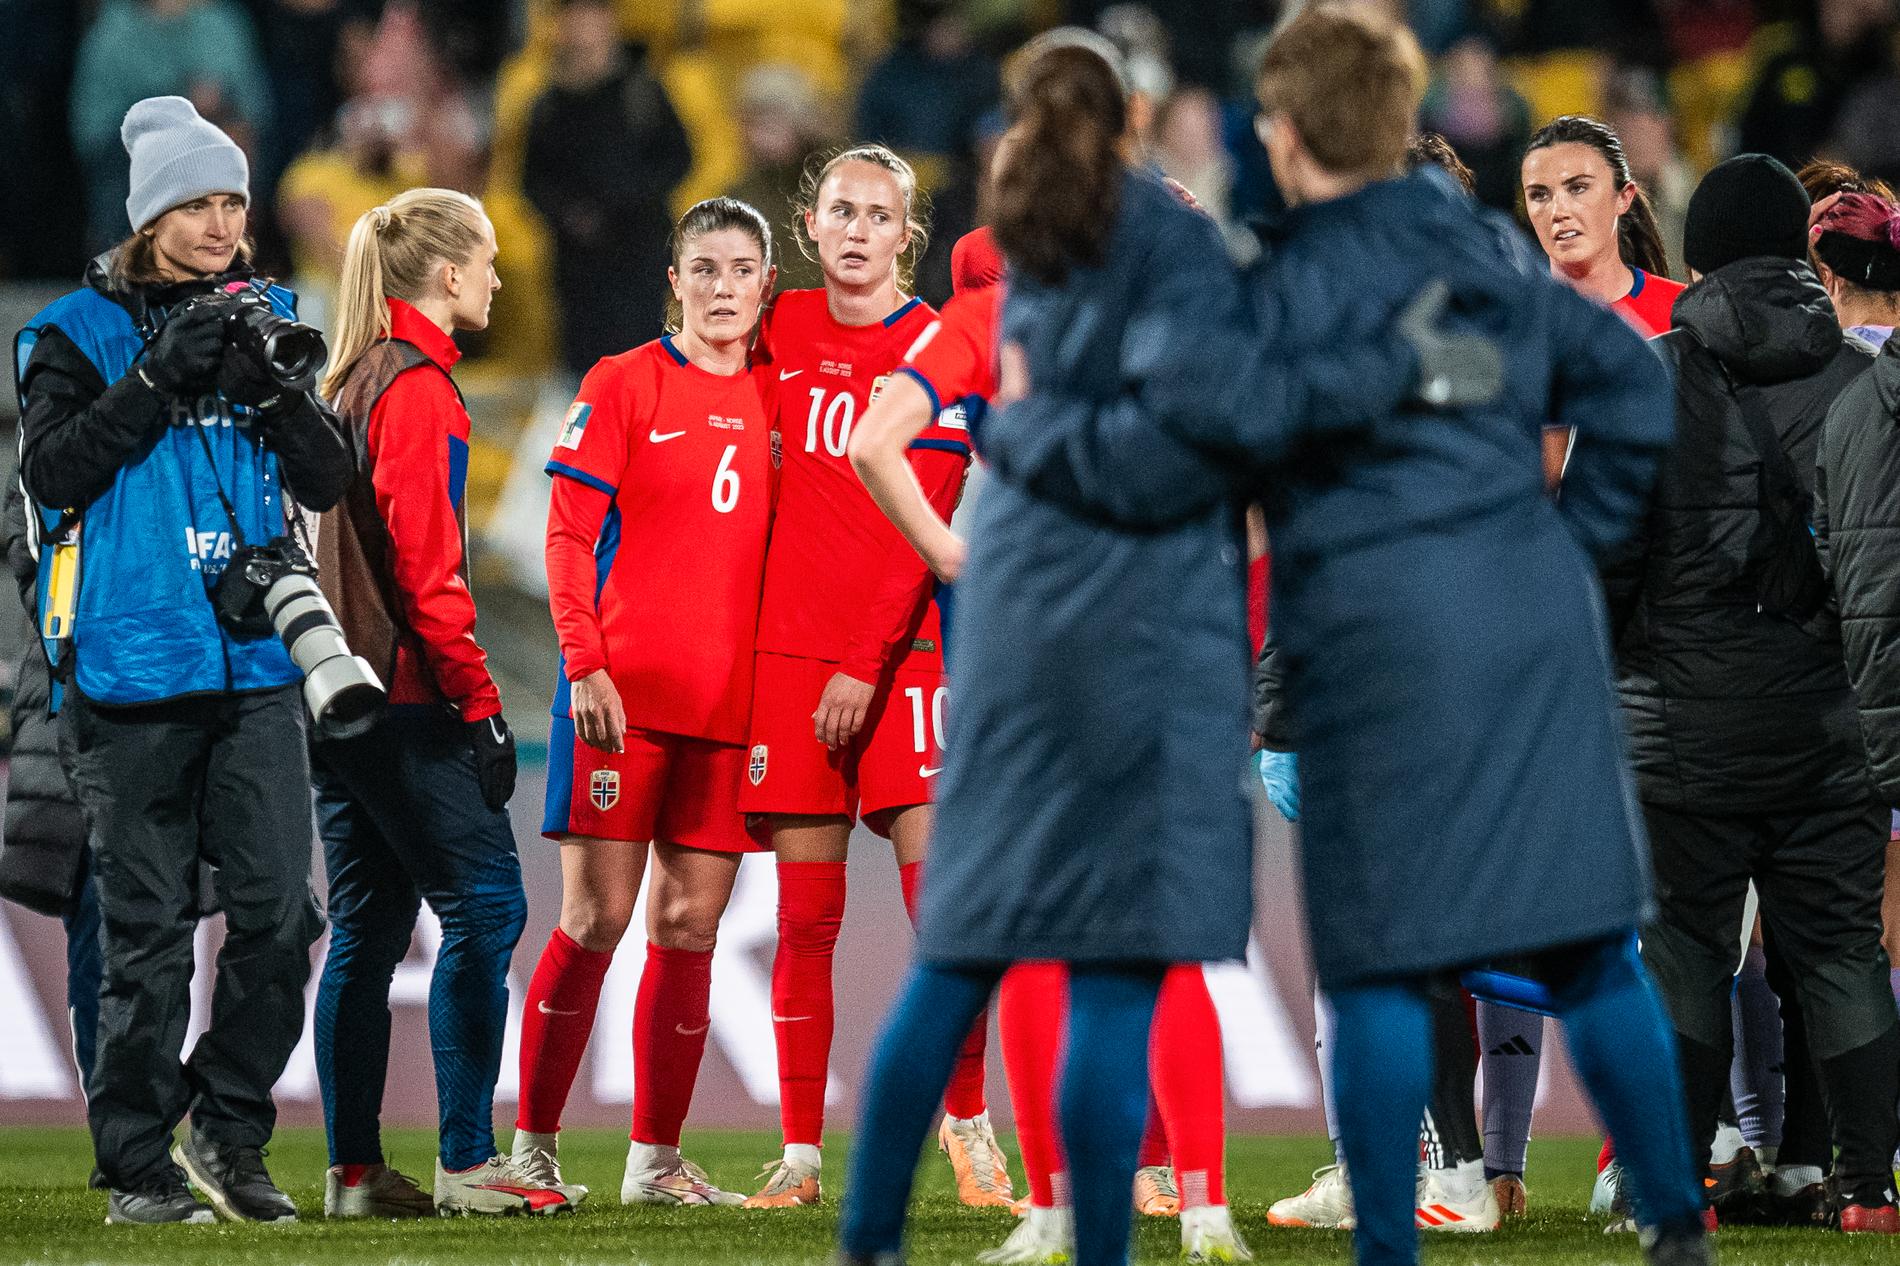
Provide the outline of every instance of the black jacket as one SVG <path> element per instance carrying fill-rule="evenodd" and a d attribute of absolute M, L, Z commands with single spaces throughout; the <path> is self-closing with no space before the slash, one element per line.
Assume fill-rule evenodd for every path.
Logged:
<path fill-rule="evenodd" d="M 1758 609 L 1747 571 L 1749 541 L 1759 521 L 1758 459 L 1740 408 L 1745 402 L 1769 419 L 1797 473 L 1810 480 L 1827 409 L 1870 362 L 1867 346 L 1841 332 L 1825 293 L 1807 263 L 1765 258 L 1738 260 L 1689 287 L 1675 304 L 1676 328 L 1655 342 L 1676 372 L 1677 436 L 1655 489 L 1641 535 L 1603 569 L 1638 795 L 1647 803 L 1694 813 L 1776 812 L 1855 803 L 1869 795 L 1865 756 L 1832 607 L 1802 624 Z"/>
<path fill-rule="evenodd" d="M 1870 370 L 1844 389 L 1829 411 L 1818 457 L 1816 523 L 1822 554 L 1831 571 L 1848 671 L 1855 689 L 1872 780 L 1878 793 L 1890 806 L 1900 806 L 1900 339 L 1890 339 Z"/>
<path fill-rule="evenodd" d="M 152 435 L 168 424 L 164 398 L 133 373 L 108 386 L 85 354 L 63 332 L 51 327 L 39 337 L 21 379 L 21 478 L 41 505 L 83 508 L 111 486 L 121 468 L 138 458 Z M 320 512 L 339 501 L 354 474 L 354 462 L 337 417 L 313 390 L 287 398 L 281 406 L 258 416 L 260 438 L 278 455 L 286 487 L 304 506 Z M 120 286 L 111 275 L 110 254 L 95 259 L 87 270 L 86 283 L 126 309 L 140 328 L 154 327 L 156 313 L 235 277 L 249 277 L 248 270 L 176 285 Z"/>
<path fill-rule="evenodd" d="M 657 337 L 664 331 L 666 244 L 674 221 L 669 200 L 693 161 L 689 138 L 664 89 L 637 48 L 629 48 L 621 67 L 598 83 L 580 88 L 552 86 L 532 105 L 526 140 L 522 190 L 552 231 L 564 361 L 574 374 L 584 374 L 599 360 Z"/>
<path fill-rule="evenodd" d="M 50 670 L 38 638 L 29 638 L 18 665 L 11 714 L 13 742 L 9 761 L 3 834 L 0 838 L 0 896 L 43 914 L 58 916 L 68 907 L 80 874 L 85 837 L 85 823 L 59 758 L 57 725 L 50 713 Z M 15 480 L 0 513 L 0 540 L 30 619 L 35 607 L 36 564 L 26 543 L 24 499 Z"/>

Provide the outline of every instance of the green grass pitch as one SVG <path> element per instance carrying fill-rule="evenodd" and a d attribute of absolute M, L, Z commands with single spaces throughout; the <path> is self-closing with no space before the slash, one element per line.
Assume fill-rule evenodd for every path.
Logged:
<path fill-rule="evenodd" d="M 416 1223 L 325 1223 L 321 1217 L 323 1141 L 317 1130 L 282 1130 L 268 1153 L 272 1173 L 299 1204 L 304 1220 L 291 1228 L 244 1226 L 128 1228 L 103 1226 L 105 1194 L 84 1188 L 90 1158 L 85 1134 L 77 1129 L 0 1129 L 0 1263 L 98 1263 L 102 1266 L 279 1266 L 283 1264 L 442 1266 L 631 1266 L 719 1262 L 743 1266 L 814 1266 L 831 1261 L 837 1205 L 784 1211 L 623 1209 L 616 1201 L 626 1139 L 609 1130 L 569 1131 L 563 1138 L 564 1170 L 593 1193 L 577 1215 L 543 1219 L 447 1219 Z M 1534 1142 L 1530 1166 L 1531 1216 L 1492 1235 L 1426 1237 L 1426 1266 L 1635 1263 L 1641 1259 L 1634 1237 L 1607 1237 L 1585 1211 L 1597 1142 L 1553 1137 Z M 1340 1233 L 1274 1230 L 1263 1219 L 1270 1201 L 1303 1188 L 1310 1170 L 1330 1158 L 1325 1140 L 1308 1137 L 1236 1137 L 1230 1144 L 1229 1197 L 1259 1262 L 1344 1263 L 1350 1260 L 1348 1237 Z M 911 1224 L 910 1260 L 922 1266 L 972 1261 L 977 1252 L 1001 1242 L 1014 1223 L 1006 1212 L 966 1210 L 953 1200 L 948 1167 L 932 1152 L 925 1158 Z M 1838 1266 L 1900 1262 L 1900 1246 L 1881 1237 L 1851 1238 L 1824 1232 L 1727 1229 L 1717 1239 L 1725 1266 Z M 702 1132 L 689 1135 L 687 1151 L 724 1187 L 751 1191 L 758 1167 L 776 1153 L 775 1139 L 763 1134 Z M 427 1180 L 435 1141 L 427 1131 L 392 1131 L 385 1142 L 396 1165 Z M 1138 1231 L 1137 1260 L 1161 1264 L 1178 1257 L 1178 1227 L 1172 1220 L 1143 1219 Z M 840 1196 L 847 1143 L 841 1136 L 827 1146 L 828 1202 Z"/>

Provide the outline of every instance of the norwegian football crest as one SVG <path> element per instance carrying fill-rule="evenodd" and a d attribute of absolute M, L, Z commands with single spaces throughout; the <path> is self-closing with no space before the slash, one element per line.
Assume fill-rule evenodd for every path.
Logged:
<path fill-rule="evenodd" d="M 761 784 L 766 774 L 768 749 L 766 744 L 754 745 L 750 752 L 748 764 L 748 777 L 752 785 L 757 786 Z"/>
<path fill-rule="evenodd" d="M 618 771 L 610 769 L 599 769 L 592 772 L 590 779 L 590 799 L 595 808 L 603 813 L 609 810 L 618 802 L 620 794 L 620 776 Z"/>
<path fill-rule="evenodd" d="M 582 439 L 591 411 L 591 404 L 576 400 L 570 407 L 565 417 L 556 446 L 562 448 L 577 449 Z"/>
<path fill-rule="evenodd" d="M 879 398 L 883 389 L 890 380 L 890 375 L 880 375 L 874 379 L 869 396 L 869 403 L 875 403 Z"/>
<path fill-rule="evenodd" d="M 771 463 L 775 470 L 782 468 L 783 451 L 781 434 L 779 430 L 775 429 L 770 432 L 769 450 Z"/>

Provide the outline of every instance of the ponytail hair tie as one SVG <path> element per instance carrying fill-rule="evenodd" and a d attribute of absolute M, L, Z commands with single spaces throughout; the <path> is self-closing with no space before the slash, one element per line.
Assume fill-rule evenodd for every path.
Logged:
<path fill-rule="evenodd" d="M 371 214 L 374 220 L 375 231 L 380 234 L 388 230 L 393 218 L 391 210 L 387 205 L 378 205 L 372 209 Z"/>

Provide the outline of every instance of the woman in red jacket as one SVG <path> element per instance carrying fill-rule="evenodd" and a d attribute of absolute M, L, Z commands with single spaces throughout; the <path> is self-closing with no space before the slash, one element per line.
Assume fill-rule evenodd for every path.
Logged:
<path fill-rule="evenodd" d="M 505 810 L 515 779 L 514 743 L 474 631 L 475 609 L 467 580 L 465 494 L 470 421 L 449 373 L 459 357 L 452 333 L 485 328 L 497 278 L 495 234 L 479 202 L 455 191 L 418 188 L 364 214 L 352 230 L 344 259 L 333 365 L 322 387 L 350 429 L 359 469 L 346 498 L 319 522 L 318 555 L 322 584 L 353 646 L 388 681 L 389 703 L 369 733 L 311 746 L 317 811 L 328 876 L 331 937 L 315 1011 L 315 1045 L 330 1151 L 324 1210 L 331 1217 L 411 1217 L 437 1213 L 554 1213 L 572 1207 L 567 1192 L 535 1181 L 496 1149 L 491 1118 L 508 1008 L 507 969 L 526 914 L 514 837 Z M 443 925 L 428 1006 L 441 1128 L 432 1197 L 385 1163 L 377 1127 L 389 1048 L 388 991 L 425 899 Z"/>

